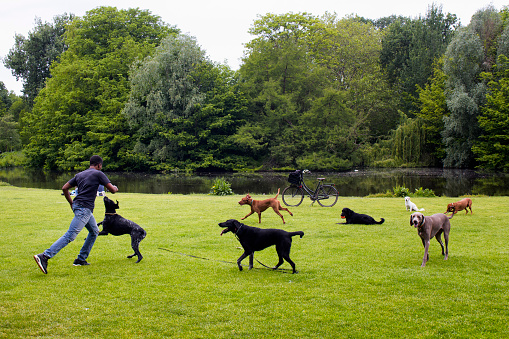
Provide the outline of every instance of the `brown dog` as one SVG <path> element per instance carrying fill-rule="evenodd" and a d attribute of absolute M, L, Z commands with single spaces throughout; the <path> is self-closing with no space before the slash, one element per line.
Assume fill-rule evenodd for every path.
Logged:
<path fill-rule="evenodd" d="M 415 212 L 410 217 L 410 225 L 416 228 L 421 239 L 425 250 L 421 267 L 424 267 L 429 258 L 428 250 L 429 251 L 430 240 L 435 236 L 442 248 L 442 255 L 444 255 L 444 260 L 448 260 L 448 246 L 450 227 L 450 220 L 454 215 L 454 214 L 449 217 L 440 213 L 429 216 L 425 216 L 419 212 Z M 445 247 L 445 254 L 444 251 L 444 246 L 441 240 L 441 234 L 444 233 Z"/>
<path fill-rule="evenodd" d="M 283 210 L 288 212 L 292 217 L 293 215 L 287 208 L 283 208 L 277 198 L 281 189 L 278 189 L 278 192 L 275 197 L 263 200 L 255 200 L 248 194 L 243 198 L 239 202 L 240 205 L 251 205 L 251 212 L 241 219 L 242 221 L 251 215 L 256 212 L 259 217 L 259 223 L 261 223 L 261 213 L 265 211 L 267 208 L 272 207 L 275 213 L 279 215 L 283 221 L 283 225 L 285 222 L 283 215 L 278 210 Z"/>
<path fill-rule="evenodd" d="M 468 214 L 468 210 L 469 208 L 472 215 L 472 200 L 469 198 L 465 198 L 457 202 L 448 204 L 445 214 L 452 212 L 454 216 L 454 214 L 465 209 L 466 213 L 467 214 Z"/>

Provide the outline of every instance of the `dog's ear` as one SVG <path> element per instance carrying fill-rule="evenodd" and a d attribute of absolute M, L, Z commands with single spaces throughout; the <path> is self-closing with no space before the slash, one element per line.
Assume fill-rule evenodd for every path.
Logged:
<path fill-rule="evenodd" d="M 413 214 L 411 214 L 410 217 L 410 226 L 413 226 L 412 221 Z"/>
<path fill-rule="evenodd" d="M 116 206 L 115 206 L 118 210 L 119 208 L 119 203 L 117 199 L 116 202 Z"/>

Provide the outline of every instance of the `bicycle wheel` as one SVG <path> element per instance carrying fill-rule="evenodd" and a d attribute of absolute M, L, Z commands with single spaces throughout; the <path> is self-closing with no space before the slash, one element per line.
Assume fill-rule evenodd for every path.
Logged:
<path fill-rule="evenodd" d="M 282 194 L 282 199 L 286 206 L 298 206 L 302 203 L 304 196 L 304 194 L 301 188 L 296 186 L 290 186 L 285 188 Z"/>
<path fill-rule="evenodd" d="M 335 187 L 331 185 L 324 185 L 318 188 L 317 200 L 319 204 L 323 207 L 331 207 L 335 205 L 338 199 L 338 193 Z"/>

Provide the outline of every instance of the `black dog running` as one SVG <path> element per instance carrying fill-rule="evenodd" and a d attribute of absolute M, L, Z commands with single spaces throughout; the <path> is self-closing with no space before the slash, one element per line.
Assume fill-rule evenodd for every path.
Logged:
<path fill-rule="evenodd" d="M 262 229 L 245 225 L 234 219 L 231 219 L 219 224 L 219 226 L 224 228 L 220 235 L 229 232 L 235 233 L 245 252 L 238 258 L 237 263 L 239 270 L 242 271 L 241 261 L 249 255 L 249 269 L 253 269 L 253 264 L 254 252 L 262 250 L 275 244 L 279 260 L 278 264 L 273 268 L 276 269 L 284 263 L 283 259 L 287 261 L 292 267 L 293 273 L 297 273 L 294 262 L 290 258 L 290 251 L 293 236 L 298 235 L 302 238 L 304 236 L 304 232 L 300 231 L 294 232 L 289 232 L 278 229 Z"/>
<path fill-rule="evenodd" d="M 146 237 L 146 231 L 137 224 L 130 220 L 124 218 L 115 212 L 119 208 L 118 201 L 115 203 L 106 196 L 103 198 L 106 211 L 104 220 L 98 224 L 99 227 L 102 223 L 103 229 L 98 235 L 106 235 L 110 234 L 117 236 L 127 234 L 131 235 L 131 246 L 135 253 L 126 258 L 138 257 L 137 263 L 139 263 L 143 258 L 139 250 L 139 243 Z"/>

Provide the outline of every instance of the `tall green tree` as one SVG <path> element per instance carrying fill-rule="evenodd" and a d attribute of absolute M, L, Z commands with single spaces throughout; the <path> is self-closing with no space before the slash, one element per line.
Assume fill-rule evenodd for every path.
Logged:
<path fill-rule="evenodd" d="M 451 40 L 458 25 L 456 15 L 448 13 L 443 13 L 442 8 L 434 3 L 429 6 L 425 16 L 414 19 L 404 19 L 396 21 L 388 27 L 382 41 L 382 51 L 380 55 L 380 62 L 387 75 L 390 82 L 400 92 L 401 108 L 407 115 L 412 116 L 417 109 L 417 101 L 418 95 L 417 86 L 423 88 L 432 74 L 432 69 L 434 61 L 442 56 Z"/>
<path fill-rule="evenodd" d="M 264 161 L 267 167 L 298 166 L 309 164 L 308 168 L 319 168 L 316 159 L 322 159 L 326 169 L 342 169 L 358 162 L 352 160 L 363 144 L 395 127 L 397 113 L 393 105 L 392 94 L 384 80 L 378 63 L 381 34 L 373 25 L 355 17 L 340 19 L 329 13 L 320 18 L 304 14 L 267 15 L 258 19 L 250 32 L 256 36 L 248 45 L 245 62 L 240 71 L 243 87 L 250 98 L 250 128 L 241 128 L 236 137 L 237 142 L 242 142 L 241 147 L 251 148 L 252 154 L 269 155 L 258 160 Z M 249 137 L 240 137 L 240 132 L 248 133 Z"/>
<path fill-rule="evenodd" d="M 280 15 L 268 14 L 256 20 L 249 32 L 256 37 L 247 44 L 246 56 L 239 72 L 242 80 L 242 89 L 248 96 L 250 103 L 248 117 L 250 121 L 249 126 L 254 128 L 241 128 L 235 138 L 241 148 L 253 156 L 260 156 L 255 159 L 266 163 L 268 167 L 274 167 L 292 164 L 302 151 L 299 145 L 295 142 L 298 131 L 299 118 L 302 113 L 310 109 L 313 99 L 320 94 L 326 80 L 323 68 L 316 65 L 312 68 L 309 50 L 309 38 L 314 25 L 318 22 L 317 18 L 307 13 L 289 14 Z M 246 139 L 246 131 L 250 137 Z"/>
<path fill-rule="evenodd" d="M 35 21 L 35 28 L 29 32 L 26 38 L 20 34 L 15 34 L 15 43 L 7 55 L 3 60 L 5 67 L 10 69 L 17 80 L 21 79 L 23 82 L 23 87 L 22 91 L 29 104 L 32 105 L 35 98 L 41 89 L 44 87 L 46 79 L 50 77 L 50 65 L 66 50 L 67 46 L 64 39 L 64 34 L 66 30 L 66 26 L 74 19 L 74 15 L 65 13 L 61 15 L 55 16 L 52 23 L 44 22 L 38 17 Z"/>
<path fill-rule="evenodd" d="M 444 65 L 444 71 L 447 77 L 447 94 L 446 99 L 450 115 L 444 118 L 444 130 L 443 134 L 446 153 L 443 166 L 450 167 L 474 167 L 475 159 L 472 149 L 481 132 L 478 122 L 478 117 L 482 107 L 485 103 L 486 89 L 485 81 L 480 77 L 481 72 L 490 72 L 494 63 L 493 59 L 497 51 L 493 49 L 502 30 L 502 24 L 501 15 L 491 6 L 490 6 L 475 13 L 468 27 L 460 30 L 451 42 L 445 54 Z"/>
<path fill-rule="evenodd" d="M 509 171 L 509 70 L 509 58 L 502 54 L 499 57 L 493 73 L 485 73 L 484 75 L 488 81 L 488 88 L 487 101 L 486 105 L 481 108 L 481 113 L 478 118 L 480 128 L 482 132 L 479 139 L 474 145 L 472 149 L 480 166 L 487 169 Z"/>
<path fill-rule="evenodd" d="M 427 153 L 432 157 L 430 165 L 440 166 L 445 155 L 445 146 L 442 139 L 442 134 L 444 130 L 444 117 L 448 116 L 450 113 L 447 107 L 446 98 L 446 82 L 447 78 L 443 70 L 443 57 L 435 62 L 433 69 L 433 74 L 430 80 L 424 88 L 418 87 L 419 96 L 418 103 L 419 108 L 415 115 L 423 121 L 422 129 L 425 129 L 425 143 L 423 151 Z"/>
<path fill-rule="evenodd" d="M 159 17 L 153 15 L 148 11 L 136 9 L 121 10 L 111 7 L 100 7 L 90 11 L 82 18 L 75 18 L 69 26 L 66 35 L 67 50 L 60 56 L 60 61 L 51 67 L 51 77 L 37 98 L 33 110 L 24 116 L 22 135 L 28 142 L 24 149 L 32 166 L 50 169 L 71 170 L 86 167 L 86 160 L 93 154 L 99 153 L 107 160 L 109 169 L 122 169 L 137 168 L 137 159 L 131 155 L 131 138 L 127 123 L 121 111 L 127 101 L 130 89 L 128 78 L 129 67 L 136 60 L 141 59 L 150 54 L 165 36 L 178 31 L 163 23 Z"/>
<path fill-rule="evenodd" d="M 123 111 L 135 133 L 136 143 L 133 153 L 152 168 L 159 170 L 184 169 L 188 170 L 211 169 L 232 170 L 238 160 L 227 151 L 228 145 L 227 138 L 234 133 L 242 120 L 246 105 L 245 101 L 235 88 L 235 77 L 233 72 L 224 66 L 214 65 L 206 59 L 205 52 L 201 50 L 194 39 L 186 35 L 168 36 L 156 50 L 153 56 L 148 57 L 134 67 L 131 72 L 131 92 L 128 102 Z"/>

